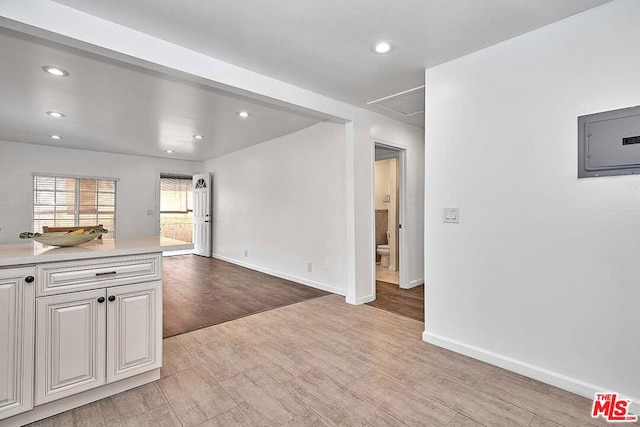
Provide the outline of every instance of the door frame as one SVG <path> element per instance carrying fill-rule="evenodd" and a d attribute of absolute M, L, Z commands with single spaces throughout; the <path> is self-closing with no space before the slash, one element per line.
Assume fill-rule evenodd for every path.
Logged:
<path fill-rule="evenodd" d="M 406 166 L 407 146 L 396 142 L 388 141 L 376 138 L 372 140 L 373 147 L 372 176 L 372 194 L 375 195 L 375 146 L 378 146 L 396 151 L 398 153 L 397 160 L 398 173 L 397 171 L 399 189 L 398 194 L 399 201 L 398 206 L 398 222 L 401 226 L 398 235 L 398 242 L 399 260 L 398 264 L 399 272 L 399 287 L 403 289 L 410 289 L 408 271 L 409 265 L 407 233 L 406 212 Z M 373 218 L 372 235 L 372 241 L 374 245 L 374 257 L 376 252 L 375 245 L 375 196 L 372 199 L 371 213 Z M 373 295 L 376 296 L 376 264 L 374 260 L 373 265 Z"/>

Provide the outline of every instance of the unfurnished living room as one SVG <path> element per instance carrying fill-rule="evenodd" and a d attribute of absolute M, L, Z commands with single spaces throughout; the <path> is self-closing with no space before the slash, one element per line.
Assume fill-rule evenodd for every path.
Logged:
<path fill-rule="evenodd" d="M 640 38 L 640 0 L 510 0 L 306 1 L 0 0 L 0 426 L 511 426 L 560 426 L 639 425 L 640 403 L 640 266 L 635 255 L 640 241 L 640 57 L 634 53 Z"/>

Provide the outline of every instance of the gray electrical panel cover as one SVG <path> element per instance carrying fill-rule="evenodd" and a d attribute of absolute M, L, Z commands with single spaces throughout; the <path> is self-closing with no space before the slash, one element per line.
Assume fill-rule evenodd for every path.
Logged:
<path fill-rule="evenodd" d="M 587 115 L 578 117 L 578 178 L 632 174 L 640 174 L 640 106 Z"/>

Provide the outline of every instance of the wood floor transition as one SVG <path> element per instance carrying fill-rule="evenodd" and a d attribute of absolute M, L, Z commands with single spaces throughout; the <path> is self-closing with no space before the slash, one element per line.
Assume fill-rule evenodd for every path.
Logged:
<path fill-rule="evenodd" d="M 366 304 L 380 309 L 388 311 L 420 321 L 424 321 L 424 285 L 420 285 L 410 289 L 400 289 L 399 285 L 380 281 L 376 281 L 376 300 Z"/>
<path fill-rule="evenodd" d="M 249 315 L 329 294 L 327 292 L 245 268 L 213 258 L 207 258 L 194 255 L 181 255 L 163 258 L 163 334 L 165 338 L 240 318 Z"/>

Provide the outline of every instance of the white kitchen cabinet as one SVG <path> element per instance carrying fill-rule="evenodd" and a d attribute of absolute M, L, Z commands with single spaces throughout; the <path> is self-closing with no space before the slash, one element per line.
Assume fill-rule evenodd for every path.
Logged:
<path fill-rule="evenodd" d="M 162 308 L 161 281 L 63 294 L 37 298 L 36 355 L 36 405 L 40 405 L 161 367 L 162 340 L 161 315 Z"/>
<path fill-rule="evenodd" d="M 145 237 L 88 242 L 80 246 L 54 249 L 36 243 L 0 245 L 0 427 L 15 427 L 25 425 L 158 380 L 162 361 L 162 251 L 189 249 L 194 245 L 160 237 Z"/>
<path fill-rule="evenodd" d="M 107 317 L 107 382 L 112 382 L 133 376 L 137 374 L 161 367 L 162 359 L 162 329 L 161 325 L 162 311 L 162 282 L 156 282 L 108 288 Z"/>
<path fill-rule="evenodd" d="M 34 281 L 35 269 L 32 267 L 0 269 L 0 419 L 13 416 L 32 409 L 33 405 L 33 380 L 34 310 L 35 300 Z"/>
<path fill-rule="evenodd" d="M 36 406 L 100 386 L 105 383 L 106 308 L 105 289 L 37 298 L 36 351 Z"/>

